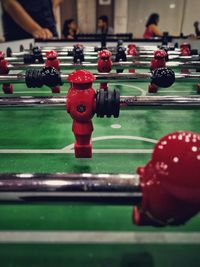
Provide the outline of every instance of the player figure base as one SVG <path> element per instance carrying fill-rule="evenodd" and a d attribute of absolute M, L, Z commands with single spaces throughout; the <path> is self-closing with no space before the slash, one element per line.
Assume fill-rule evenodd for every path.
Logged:
<path fill-rule="evenodd" d="M 58 86 L 51 88 L 53 94 L 54 93 L 60 93 L 60 87 Z"/>
<path fill-rule="evenodd" d="M 137 71 L 134 69 L 129 69 L 129 73 L 135 73 Z"/>
<path fill-rule="evenodd" d="M 157 93 L 158 91 L 158 87 L 157 86 L 153 84 L 149 84 L 148 88 L 148 92 L 151 93 Z"/>
<path fill-rule="evenodd" d="M 197 94 L 200 94 L 200 84 L 197 84 Z"/>
<path fill-rule="evenodd" d="M 4 84 L 2 88 L 4 93 L 7 94 L 13 94 L 13 86 L 11 85 L 6 85 Z"/>
<path fill-rule="evenodd" d="M 78 158 L 91 158 L 92 156 L 92 147 L 91 143 L 90 145 L 78 145 L 76 142 L 74 146 L 75 153 L 75 157 Z"/>

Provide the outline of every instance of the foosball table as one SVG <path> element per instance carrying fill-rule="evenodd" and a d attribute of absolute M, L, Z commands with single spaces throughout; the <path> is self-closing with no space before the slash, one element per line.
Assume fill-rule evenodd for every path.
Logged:
<path fill-rule="evenodd" d="M 50 266 L 112 266 L 170 266 L 178 264 L 186 266 L 200 263 L 199 247 L 200 243 L 200 218 L 198 214 L 200 206 L 200 103 L 200 65 L 198 50 L 183 42 L 178 48 L 173 42 L 164 46 L 158 42 L 111 42 L 102 47 L 97 43 L 34 42 L 30 40 L 27 47 L 23 44 L 12 44 L 4 47 L 0 53 L 0 82 L 2 89 L 0 96 L 0 210 L 0 258 L 3 266 L 34 266 L 43 266 L 44 262 Z"/>

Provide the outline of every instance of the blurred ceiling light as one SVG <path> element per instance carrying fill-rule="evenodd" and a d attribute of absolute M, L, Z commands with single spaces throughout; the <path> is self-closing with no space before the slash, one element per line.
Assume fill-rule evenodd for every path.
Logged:
<path fill-rule="evenodd" d="M 175 3 L 171 3 L 169 6 L 170 9 L 174 9 L 176 6 L 176 4 Z"/>

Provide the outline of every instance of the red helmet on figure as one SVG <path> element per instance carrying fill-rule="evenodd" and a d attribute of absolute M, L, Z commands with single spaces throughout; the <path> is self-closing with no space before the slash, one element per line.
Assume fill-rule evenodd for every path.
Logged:
<path fill-rule="evenodd" d="M 4 59 L 5 57 L 5 53 L 1 51 L 0 52 L 0 60 Z"/>
<path fill-rule="evenodd" d="M 156 50 L 154 53 L 154 58 L 157 59 L 164 59 L 168 56 L 167 55 L 166 51 L 162 50 Z"/>
<path fill-rule="evenodd" d="M 57 51 L 56 53 L 54 50 L 50 50 L 52 51 L 46 52 L 46 55 L 47 59 L 54 59 L 58 57 Z"/>
<path fill-rule="evenodd" d="M 105 49 L 101 51 L 98 53 L 98 58 L 106 59 L 111 57 L 112 55 L 112 53 L 108 50 Z"/>
<path fill-rule="evenodd" d="M 189 132 L 179 132 L 175 132 L 165 136 L 156 145 L 151 159 L 145 167 L 137 169 L 141 179 L 141 186 L 143 193 L 143 198 L 141 208 L 136 207 L 134 210 L 133 218 L 136 223 L 142 225 L 153 225 L 157 226 L 182 224 L 192 216 L 198 212 L 200 204 L 200 134 L 197 134 Z"/>

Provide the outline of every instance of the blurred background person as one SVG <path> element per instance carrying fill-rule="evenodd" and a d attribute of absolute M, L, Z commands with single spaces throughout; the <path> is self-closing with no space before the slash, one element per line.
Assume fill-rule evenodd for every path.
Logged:
<path fill-rule="evenodd" d="M 111 27 L 109 27 L 109 21 L 107 16 L 103 15 L 98 18 L 98 23 L 97 34 L 113 34 L 114 32 L 113 28 Z"/>
<path fill-rule="evenodd" d="M 143 38 L 148 39 L 155 37 L 161 37 L 162 35 L 161 31 L 158 28 L 159 18 L 159 14 L 155 13 L 152 13 L 149 17 L 146 24 L 146 28 L 144 34 L 143 33 Z"/>
<path fill-rule="evenodd" d="M 197 20 L 195 23 L 194 21 L 194 25 L 193 23 L 195 29 L 195 33 L 197 37 L 200 37 L 199 23 Z"/>
<path fill-rule="evenodd" d="M 64 37 L 65 38 L 69 40 L 77 39 L 76 38 L 76 34 L 80 33 L 79 32 L 77 24 L 74 19 L 67 19 L 69 20 L 65 20 L 63 27 L 62 33 Z"/>
<path fill-rule="evenodd" d="M 63 1 L 59 0 L 36 0 L 32 1 L 22 0 L 1 0 L 3 9 L 2 19 L 3 23 L 3 29 L 5 40 L 8 41 L 23 39 L 32 38 L 32 37 L 36 38 L 47 39 L 58 36 L 56 28 L 56 23 L 54 15 L 54 11 L 58 5 Z"/>

